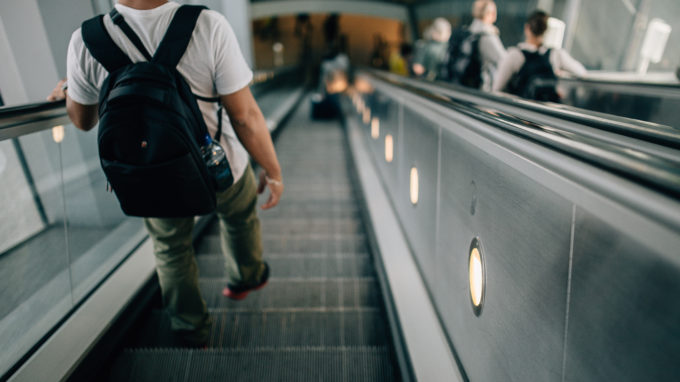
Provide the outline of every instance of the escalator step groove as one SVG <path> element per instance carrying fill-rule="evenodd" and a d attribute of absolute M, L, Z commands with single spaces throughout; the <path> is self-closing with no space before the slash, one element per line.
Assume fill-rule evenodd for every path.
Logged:
<path fill-rule="evenodd" d="M 365 234 L 347 234 L 289 235 L 263 234 L 263 249 L 266 257 L 270 254 L 291 253 L 316 253 L 320 252 L 345 253 L 368 253 L 367 240 Z M 220 241 L 218 236 L 207 236 L 196 246 L 196 254 L 217 254 L 221 253 Z"/>
<path fill-rule="evenodd" d="M 299 257 L 279 256 L 269 258 L 265 257 L 270 267 L 271 277 L 284 278 L 324 278 L 369 277 L 373 276 L 374 270 L 369 256 L 334 256 L 330 255 L 325 257 Z M 225 274 L 223 257 L 218 255 L 211 255 L 209 256 L 198 256 L 197 260 L 199 264 L 201 277 L 223 277 Z"/>
<path fill-rule="evenodd" d="M 371 278 L 363 278 L 361 279 L 341 279 L 319 280 L 291 279 L 271 279 L 266 287 L 259 291 L 249 295 L 247 299 L 236 301 L 225 298 L 222 294 L 222 289 L 226 283 L 226 279 L 202 279 L 199 285 L 208 308 L 251 309 L 299 308 L 350 307 L 360 308 L 367 307 L 378 307 L 380 303 L 379 289 L 376 281 Z"/>
<path fill-rule="evenodd" d="M 393 381 L 397 379 L 392 366 L 389 351 L 386 347 L 328 347 L 320 348 L 307 347 L 287 349 L 269 349 L 265 348 L 200 350 L 178 349 L 137 349 L 124 351 L 117 361 L 110 382 L 134 381 L 179 381 L 353 381 Z"/>

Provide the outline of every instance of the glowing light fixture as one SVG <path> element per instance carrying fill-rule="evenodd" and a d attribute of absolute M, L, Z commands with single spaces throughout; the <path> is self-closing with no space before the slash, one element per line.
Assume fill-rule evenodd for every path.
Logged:
<path fill-rule="evenodd" d="M 392 135 L 388 134 L 385 138 L 385 160 L 390 164 L 393 160 L 394 151 L 393 150 L 393 139 Z"/>
<path fill-rule="evenodd" d="M 412 204 L 414 205 L 418 204 L 419 194 L 418 172 L 416 167 L 412 167 L 411 169 L 410 176 L 410 199 Z"/>
<path fill-rule="evenodd" d="M 484 298 L 484 291 L 485 287 L 484 282 L 485 279 L 481 248 L 479 238 L 474 238 L 470 248 L 469 263 L 469 276 L 470 296 L 474 313 L 478 316 L 480 315 Z"/>
<path fill-rule="evenodd" d="M 65 133 L 64 127 L 61 125 L 52 128 L 52 135 L 53 139 L 56 143 L 60 143 L 63 141 Z"/>
<path fill-rule="evenodd" d="M 374 117 L 371 121 L 371 135 L 373 139 L 378 139 L 380 135 L 380 122 L 378 118 Z"/>
<path fill-rule="evenodd" d="M 364 124 L 369 124 L 369 123 L 371 119 L 371 111 L 369 108 L 365 108 L 363 112 L 363 120 Z"/>

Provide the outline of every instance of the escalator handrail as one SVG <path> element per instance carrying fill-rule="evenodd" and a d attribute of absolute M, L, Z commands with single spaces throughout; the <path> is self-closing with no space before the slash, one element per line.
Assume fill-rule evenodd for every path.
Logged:
<path fill-rule="evenodd" d="M 674 83 L 652 82 L 648 82 L 632 80 L 621 80 L 607 79 L 592 77 L 579 77 L 581 78 L 560 76 L 559 81 L 583 83 L 586 83 L 590 85 L 597 85 L 597 84 L 618 86 L 633 87 L 648 87 L 658 89 L 664 89 L 673 90 L 680 93 L 680 82 Z"/>
<path fill-rule="evenodd" d="M 395 81 L 405 83 L 429 91 L 440 93 L 454 98 L 467 100 L 470 96 L 477 97 L 512 107 L 517 107 L 602 130 L 664 146 L 680 150 L 680 130 L 670 126 L 597 112 L 560 104 L 544 104 L 526 100 L 513 96 L 505 94 L 490 93 L 442 82 L 431 82 L 403 77 L 394 74 L 378 71 L 368 71 L 372 74 Z"/>
<path fill-rule="evenodd" d="M 609 142 L 562 129 L 526 120 L 521 117 L 468 101 L 461 100 L 444 94 L 431 92 L 422 88 L 379 75 L 374 72 L 369 72 L 372 78 L 416 95 L 506 132 L 604 169 L 636 180 L 641 183 L 676 199 L 680 199 L 680 159 L 675 161 L 615 145 Z"/>
<path fill-rule="evenodd" d="M 67 117 L 67 113 L 65 104 L 65 100 L 51 102 L 44 102 L 34 103 L 12 106 L 0 107 L 0 141 L 7 139 L 17 138 L 21 136 L 52 128 L 55 120 L 62 120 Z M 273 83 L 288 75 L 295 74 L 300 68 L 296 66 L 263 71 L 267 76 L 266 80 L 255 81 L 259 73 L 255 72 L 254 79 L 250 85 L 255 96 L 268 90 L 268 84 Z M 22 126 L 40 124 L 42 126 L 29 129 L 22 129 Z"/>

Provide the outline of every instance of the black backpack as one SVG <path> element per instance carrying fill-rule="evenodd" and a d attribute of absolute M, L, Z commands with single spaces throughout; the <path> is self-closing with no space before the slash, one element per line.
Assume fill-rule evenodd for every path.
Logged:
<path fill-rule="evenodd" d="M 105 67 L 109 74 L 99 93 L 99 123 L 98 142 L 101 165 L 111 187 L 115 193 L 125 214 L 144 217 L 184 217 L 210 213 L 216 208 L 216 183 L 203 160 L 200 148 L 204 143 L 208 130 L 194 95 L 189 86 L 176 68 L 188 45 L 200 13 L 205 7 L 183 5 L 178 9 L 153 57 L 147 52 L 142 43 L 115 8 L 110 13 L 111 17 L 148 61 L 133 63 L 114 42 L 104 27 L 103 14 L 82 23 L 82 37 L 87 48 L 94 58 Z M 221 123 L 216 138 L 221 135 Z"/>
<path fill-rule="evenodd" d="M 473 88 L 480 88 L 482 85 L 482 65 L 479 50 L 479 41 L 482 36 L 480 33 L 472 33 L 468 27 L 455 29 L 449 41 L 447 57 L 443 62 L 438 79 L 445 80 L 454 83 Z"/>
<path fill-rule="evenodd" d="M 550 56 L 551 50 L 549 49 L 543 54 L 522 50 L 525 58 L 525 62 L 518 73 L 512 78 L 508 89 L 510 93 L 515 94 L 523 98 L 546 102 L 559 102 L 560 98 L 557 92 L 557 78 L 550 62 Z"/>

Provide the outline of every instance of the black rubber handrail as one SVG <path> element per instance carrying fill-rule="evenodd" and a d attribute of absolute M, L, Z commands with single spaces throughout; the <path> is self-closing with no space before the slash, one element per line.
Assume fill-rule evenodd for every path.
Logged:
<path fill-rule="evenodd" d="M 513 107 L 527 110 L 583 125 L 656 144 L 680 150 L 680 130 L 670 126 L 597 112 L 560 104 L 544 104 L 526 100 L 510 95 L 490 93 L 442 82 L 431 82 L 403 77 L 384 72 L 370 70 L 371 75 L 399 83 L 403 83 L 429 91 L 440 93 L 458 99 L 467 100 L 471 96 Z"/>
<path fill-rule="evenodd" d="M 433 93 L 422 88 L 401 82 L 395 79 L 368 72 L 375 79 L 381 81 L 475 119 L 485 124 L 523 138 L 593 165 L 637 181 L 674 198 L 680 198 L 680 150 L 678 160 L 676 161 L 621 147 L 606 141 L 570 131 L 529 121 L 520 116 L 514 115 L 482 105 L 438 93 Z"/>
<path fill-rule="evenodd" d="M 588 77 L 581 78 L 565 77 L 560 77 L 559 80 L 572 82 L 585 83 L 592 85 L 602 84 L 629 87 L 647 87 L 660 88 L 680 91 L 680 82 L 676 83 L 648 82 L 630 80 L 601 79 Z"/>
<path fill-rule="evenodd" d="M 59 118 L 65 117 L 67 113 L 64 100 L 53 102 L 47 102 L 35 103 L 13 106 L 0 107 L 0 137 L 2 134 L 2 130 L 6 130 L 27 124 L 41 123 L 45 123 L 43 128 L 27 130 L 26 134 L 30 134 L 54 127 L 49 122 Z M 260 94 L 269 90 L 269 84 L 274 84 L 281 79 L 297 72 L 301 68 L 297 67 L 286 67 L 268 71 L 264 71 L 268 74 L 266 80 L 254 81 L 251 85 L 254 95 Z M 25 135 L 21 133 L 15 135 L 14 131 L 12 137 L 17 137 Z"/>

